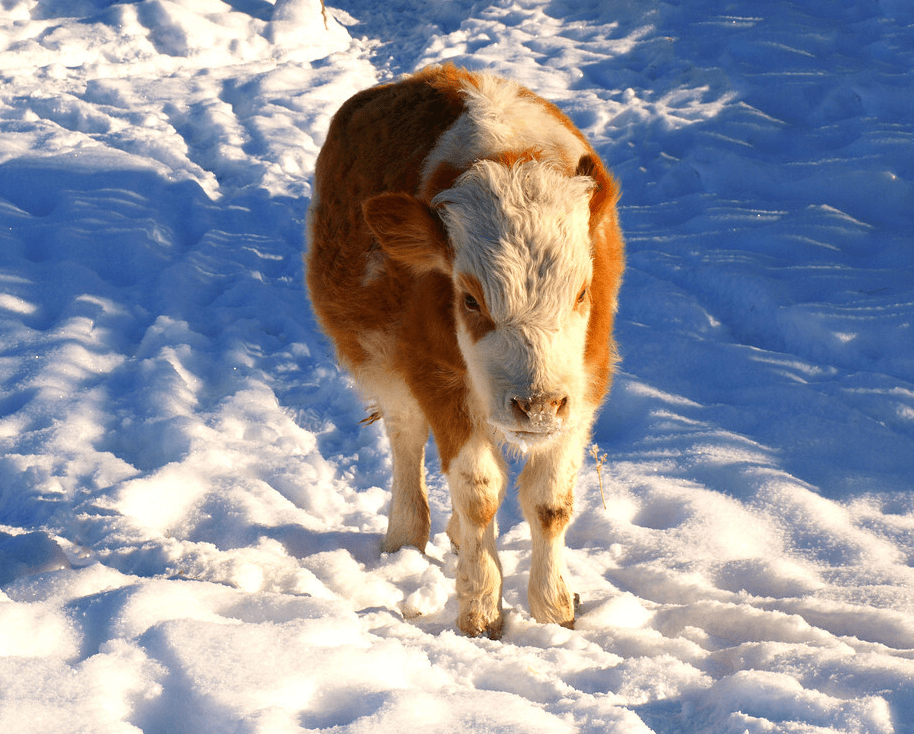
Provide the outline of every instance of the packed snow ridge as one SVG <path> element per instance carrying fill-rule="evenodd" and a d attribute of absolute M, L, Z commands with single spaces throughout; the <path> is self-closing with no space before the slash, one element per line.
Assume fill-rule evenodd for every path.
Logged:
<path fill-rule="evenodd" d="M 507 0 L 437 3 L 294 0 L 3 0 L 0 16 L 0 732 L 396 732 L 419 727 L 428 732 L 888 733 L 914 731 L 914 132 L 914 9 L 906 0 L 730 2 Z M 506 619 L 503 640 L 468 639 L 455 631 L 454 556 L 445 535 L 450 502 L 430 446 L 432 536 L 426 555 L 412 549 L 381 555 L 390 477 L 389 447 L 378 425 L 359 426 L 365 409 L 314 323 L 303 287 L 304 224 L 314 164 L 333 111 L 360 89 L 444 60 L 509 76 L 559 105 L 587 135 L 622 185 L 621 216 L 629 253 L 616 330 L 624 361 L 592 437 L 606 461 L 584 465 L 567 542 L 570 580 L 582 603 L 576 630 L 535 623 L 525 610 L 531 539 L 511 491 L 499 516 Z"/>

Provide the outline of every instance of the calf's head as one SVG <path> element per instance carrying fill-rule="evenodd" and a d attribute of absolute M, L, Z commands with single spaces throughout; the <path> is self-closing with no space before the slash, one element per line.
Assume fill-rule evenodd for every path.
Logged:
<path fill-rule="evenodd" d="M 456 335 L 468 372 L 472 399 L 487 421 L 520 449 L 542 445 L 581 421 L 589 408 L 584 401 L 588 383 L 585 356 L 593 264 L 589 226 L 592 196 L 598 184 L 587 175 L 569 176 L 553 163 L 532 157 L 511 161 L 479 160 L 432 200 L 431 207 L 407 194 L 383 194 L 364 203 L 365 216 L 386 254 L 418 271 L 439 270 L 448 274 L 453 284 Z"/>

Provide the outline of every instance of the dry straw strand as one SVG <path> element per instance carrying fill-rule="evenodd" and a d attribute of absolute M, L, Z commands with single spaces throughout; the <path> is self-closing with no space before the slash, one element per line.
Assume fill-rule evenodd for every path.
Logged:
<path fill-rule="evenodd" d="M 607 454 L 603 452 L 602 457 L 599 453 L 599 446 L 595 443 L 590 446 L 590 453 L 594 460 L 597 471 L 601 498 L 605 510 L 606 507 L 605 497 L 603 487 L 601 470 L 604 463 L 607 458 Z"/>

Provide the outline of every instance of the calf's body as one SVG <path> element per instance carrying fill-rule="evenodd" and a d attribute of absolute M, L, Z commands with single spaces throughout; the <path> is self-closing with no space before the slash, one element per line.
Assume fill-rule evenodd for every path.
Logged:
<path fill-rule="evenodd" d="M 392 552 L 407 544 L 425 550 L 430 524 L 424 469 L 424 447 L 431 429 L 449 485 L 454 510 L 447 530 L 458 551 L 457 588 L 460 628 L 468 634 L 498 636 L 502 629 L 501 570 L 496 550 L 494 517 L 507 485 L 503 445 L 526 454 L 526 465 L 518 478 L 519 500 L 533 536 L 528 605 L 536 621 L 573 625 L 574 605 L 563 576 L 564 533 L 572 512 L 574 484 L 597 408 L 609 387 L 615 355 L 612 328 L 623 264 L 623 244 L 615 208 L 617 187 L 584 137 L 558 109 L 512 81 L 442 66 L 356 94 L 335 115 L 317 163 L 309 220 L 308 289 L 318 320 L 385 425 L 393 456 L 392 496 L 384 551 Z"/>

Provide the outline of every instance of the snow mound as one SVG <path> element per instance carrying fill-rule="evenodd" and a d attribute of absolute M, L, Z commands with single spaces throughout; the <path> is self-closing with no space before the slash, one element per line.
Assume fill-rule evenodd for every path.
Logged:
<path fill-rule="evenodd" d="M 914 250 L 910 247 L 914 187 L 914 16 L 907 2 L 701 2 L 344 2 L 323 8 L 318 0 L 3 0 L 0 16 L 0 732 L 395 732 L 418 726 L 433 732 L 824 732 L 848 734 L 911 732 L 914 717 Z M 593 437 L 604 462 L 583 469 L 567 539 L 570 582 L 583 601 L 575 630 L 535 623 L 525 610 L 531 539 L 511 490 L 499 514 L 506 620 L 503 640 L 465 639 L 455 630 L 454 556 L 445 532 L 450 502 L 430 444 L 431 541 L 427 550 L 380 554 L 390 484 L 389 446 L 379 425 L 359 426 L 365 410 L 314 323 L 303 287 L 304 222 L 314 164 L 332 114 L 355 91 L 442 60 L 507 74 L 558 103 L 584 131 L 621 181 L 628 264 L 616 329 L 624 360 Z"/>

